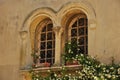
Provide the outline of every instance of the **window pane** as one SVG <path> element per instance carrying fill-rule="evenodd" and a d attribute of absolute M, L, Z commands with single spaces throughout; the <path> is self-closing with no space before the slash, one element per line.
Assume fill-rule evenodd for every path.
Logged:
<path fill-rule="evenodd" d="M 52 50 L 48 50 L 47 53 L 47 58 L 52 58 Z"/>
<path fill-rule="evenodd" d="M 78 25 L 80 26 L 84 26 L 84 18 L 80 18 L 78 21 Z"/>
<path fill-rule="evenodd" d="M 85 25 L 88 25 L 88 21 L 89 20 L 85 19 Z"/>
<path fill-rule="evenodd" d="M 78 49 L 78 53 L 84 53 L 84 46 L 79 46 Z"/>
<path fill-rule="evenodd" d="M 84 28 L 79 28 L 79 32 L 78 30 L 79 36 L 84 35 Z"/>
<path fill-rule="evenodd" d="M 72 27 L 77 27 L 77 21 L 73 23 L 75 24 L 72 25 Z"/>
<path fill-rule="evenodd" d="M 41 41 L 47 40 L 46 39 L 46 34 L 41 34 Z"/>
<path fill-rule="evenodd" d="M 79 45 L 83 45 L 84 43 L 84 37 L 80 37 L 79 40 Z"/>
<path fill-rule="evenodd" d="M 52 40 L 52 32 L 48 33 L 47 34 L 47 40 Z"/>
<path fill-rule="evenodd" d="M 40 54 L 41 59 L 44 59 L 45 57 L 45 51 L 41 51 Z"/>
<path fill-rule="evenodd" d="M 52 47 L 52 41 L 48 41 L 50 42 L 47 42 L 47 49 L 51 49 Z"/>
<path fill-rule="evenodd" d="M 45 63 L 45 59 L 40 59 L 40 63 Z"/>
<path fill-rule="evenodd" d="M 46 32 L 46 28 L 45 26 L 42 30 L 42 32 Z"/>
<path fill-rule="evenodd" d="M 86 45 L 88 45 L 88 36 L 86 36 Z"/>
<path fill-rule="evenodd" d="M 52 31 L 53 24 L 48 24 L 47 27 L 47 31 Z"/>
<path fill-rule="evenodd" d="M 77 38 L 71 38 L 71 41 L 72 43 L 77 42 Z"/>
<path fill-rule="evenodd" d="M 71 32 L 71 36 L 77 36 L 77 29 L 72 29 Z"/>
<path fill-rule="evenodd" d="M 41 42 L 41 49 L 45 49 L 45 42 Z"/>
<path fill-rule="evenodd" d="M 47 59 L 48 64 L 49 63 L 52 63 L 52 59 Z"/>
<path fill-rule="evenodd" d="M 53 50 L 53 54 L 52 54 L 54 58 L 55 56 L 55 50 Z"/>

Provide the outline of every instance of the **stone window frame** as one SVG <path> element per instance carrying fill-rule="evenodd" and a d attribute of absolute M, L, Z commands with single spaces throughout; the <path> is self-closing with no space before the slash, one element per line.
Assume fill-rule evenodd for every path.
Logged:
<path fill-rule="evenodd" d="M 54 25 L 53 25 L 55 33 L 55 36 L 60 35 L 62 34 L 63 30 L 64 30 L 62 24 L 61 26 L 62 19 L 66 13 L 69 13 L 67 12 L 73 10 L 77 9 L 75 10 L 80 10 L 84 12 L 87 16 L 88 20 L 88 40 L 89 38 L 88 51 L 89 55 L 93 55 L 94 57 L 95 53 L 95 36 L 97 23 L 96 18 L 96 14 L 94 9 L 91 4 L 87 1 L 81 1 L 83 2 L 78 2 L 68 3 L 64 6 L 61 7 L 59 11 L 57 11 L 57 12 L 50 8 L 39 8 L 31 12 L 25 19 L 23 23 L 23 27 L 22 25 L 20 32 L 21 42 L 21 47 L 20 60 L 21 58 L 20 62 L 20 66 L 23 67 L 27 66 L 26 65 L 34 63 L 33 62 L 33 61 L 30 54 L 31 54 L 32 49 L 34 48 L 32 44 L 33 44 L 33 39 L 34 35 L 30 35 L 35 33 L 34 32 L 35 27 L 32 27 L 31 24 L 32 23 L 36 22 L 37 21 L 33 21 L 37 18 L 41 17 L 42 18 L 38 20 L 40 21 L 46 18 L 46 17 L 51 19 Z M 59 53 L 55 55 L 55 57 L 60 56 L 61 56 L 61 44 L 58 45 L 60 46 L 56 46 L 55 49 L 55 54 L 57 49 L 58 50 L 57 53 Z M 61 61 L 62 60 L 58 57 L 55 61 L 56 62 L 54 63 L 59 65 Z M 59 41 L 57 42 L 56 43 L 57 45 L 60 41 L 61 43 L 61 37 L 58 37 L 55 39 Z M 31 29 L 32 29 L 34 30 L 32 32 Z M 32 28 L 30 29 L 30 25 Z M 37 23 L 38 25 L 38 22 Z"/>
<path fill-rule="evenodd" d="M 44 20 L 38 24 L 35 30 L 35 38 L 34 45 L 35 51 L 37 51 L 36 55 L 37 53 L 38 57 L 39 55 L 40 57 L 37 64 L 35 65 L 37 65 L 44 63 L 49 61 L 46 60 L 51 59 L 52 59 L 52 62 L 49 62 L 52 66 L 53 64 L 55 59 L 54 54 L 55 56 L 55 35 L 53 29 L 53 24 L 51 20 L 50 19 L 46 19 Z M 48 34 L 46 33 L 49 33 L 52 32 L 52 40 L 46 40 L 48 39 L 42 40 L 42 42 L 45 42 L 45 49 L 44 50 L 40 48 L 42 47 L 39 45 L 41 45 L 41 35 L 44 34 L 45 34 L 46 38 L 47 38 Z M 42 31 L 44 27 L 48 27 L 48 24 L 52 24 L 52 30 L 50 31 L 46 31 L 44 32 Z M 41 55 L 41 51 L 45 51 L 45 59 L 44 57 L 45 61 L 46 62 L 41 62 L 41 60 L 43 60 Z M 48 46 L 46 43 L 50 42 L 48 41 L 52 41 L 52 48 L 51 49 L 47 49 L 47 45 Z M 48 50 L 52 50 L 52 54 L 51 52 L 52 55 L 49 59 L 47 56 L 47 51 L 50 51 Z"/>
<path fill-rule="evenodd" d="M 88 49 L 87 51 L 88 47 L 88 25 L 87 16 L 83 13 L 78 13 L 80 14 L 76 14 L 73 16 L 72 17 L 70 20 L 71 21 L 67 24 L 69 24 L 68 27 L 68 35 L 67 33 L 68 37 L 68 40 L 66 41 L 71 41 L 71 36 L 72 38 L 71 33 L 71 29 L 76 29 L 77 31 L 76 36 L 74 36 L 72 37 L 77 39 L 77 42 L 78 46 L 84 46 L 84 53 L 82 54 L 88 54 Z M 78 21 L 80 18 L 84 18 L 84 24 L 82 25 L 78 25 Z M 78 39 L 82 38 L 80 37 L 84 37 L 84 44 L 79 45 L 79 43 Z M 79 30 L 77 30 L 82 28 L 84 28 L 84 34 L 78 35 L 79 33 L 78 34 Z M 74 25 L 77 20 L 76 27 L 72 27 L 73 23 Z M 80 51 L 80 53 L 81 53 L 81 52 Z"/>

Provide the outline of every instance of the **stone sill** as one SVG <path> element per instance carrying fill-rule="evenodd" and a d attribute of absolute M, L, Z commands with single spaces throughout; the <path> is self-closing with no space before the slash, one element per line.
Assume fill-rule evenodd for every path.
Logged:
<path fill-rule="evenodd" d="M 31 69 L 31 70 L 36 71 L 43 72 L 47 72 L 49 70 L 56 71 L 60 71 L 63 67 L 67 69 L 68 70 L 78 70 L 82 69 L 82 66 L 80 65 L 65 65 L 67 66 L 62 66 L 50 67 L 39 67 Z M 24 69 L 19 71 L 26 72 L 31 71 L 28 69 Z"/>
<path fill-rule="evenodd" d="M 48 75 L 48 70 L 50 70 L 57 73 L 58 75 L 59 73 L 62 69 L 64 67 L 67 71 L 67 73 L 75 73 L 75 71 L 83 69 L 82 68 L 82 66 L 80 65 L 69 65 L 67 66 L 63 66 L 49 67 L 43 67 L 30 69 L 26 69 L 20 70 L 21 72 L 21 74 L 23 78 L 23 80 L 32 80 L 31 75 L 29 72 L 31 70 L 35 71 L 36 72 L 38 71 L 42 74 L 40 75 L 44 77 Z"/>

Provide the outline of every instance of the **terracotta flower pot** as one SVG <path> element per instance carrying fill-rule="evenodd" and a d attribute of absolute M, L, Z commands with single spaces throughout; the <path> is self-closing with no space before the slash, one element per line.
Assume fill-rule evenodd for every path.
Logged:
<path fill-rule="evenodd" d="M 74 60 L 70 61 L 66 61 L 66 65 L 78 65 L 79 64 L 77 60 Z"/>
<path fill-rule="evenodd" d="M 50 63 L 46 62 L 44 64 L 45 67 L 50 67 Z"/>

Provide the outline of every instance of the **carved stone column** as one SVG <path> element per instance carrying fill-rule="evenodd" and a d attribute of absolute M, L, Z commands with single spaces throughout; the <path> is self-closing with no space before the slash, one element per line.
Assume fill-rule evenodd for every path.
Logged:
<path fill-rule="evenodd" d="M 21 41 L 22 39 L 21 44 L 22 42 L 21 47 L 20 62 L 20 66 L 21 68 L 25 67 L 26 63 L 26 53 L 27 43 L 27 39 L 26 41 L 27 37 L 26 39 L 27 35 L 27 31 L 21 31 L 20 33 Z"/>
<path fill-rule="evenodd" d="M 63 31 L 62 27 L 58 26 L 56 27 L 53 28 L 53 29 L 55 33 L 55 65 L 60 65 L 61 61 L 61 35 Z"/>

